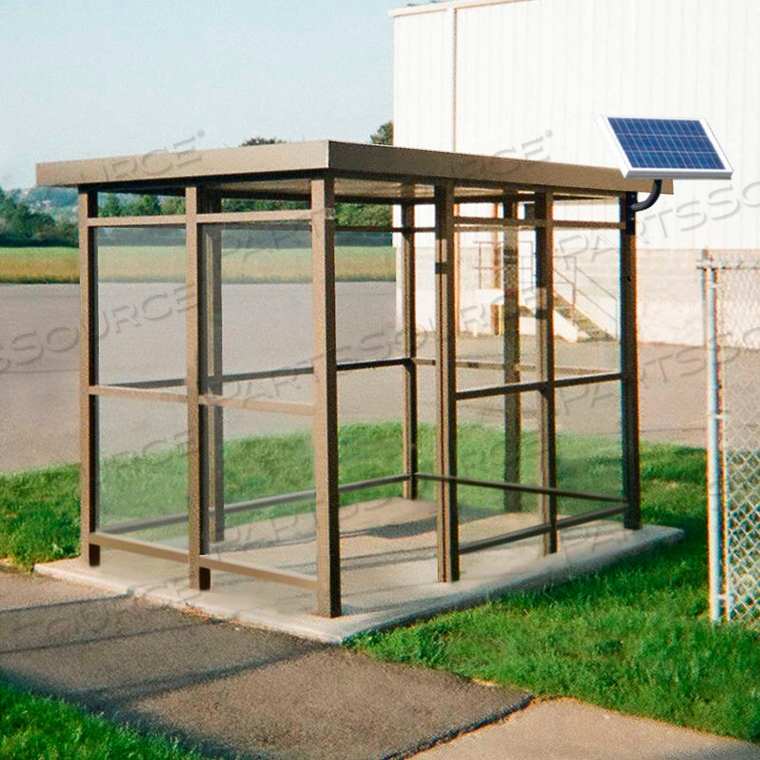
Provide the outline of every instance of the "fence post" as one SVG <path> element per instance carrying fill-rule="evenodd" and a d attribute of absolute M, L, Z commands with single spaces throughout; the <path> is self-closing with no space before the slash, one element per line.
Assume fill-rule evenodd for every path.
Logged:
<path fill-rule="evenodd" d="M 707 399 L 707 467 L 708 489 L 708 527 L 709 607 L 710 619 L 713 624 L 719 622 L 723 614 L 722 557 L 723 553 L 722 498 L 722 474 L 720 449 L 721 402 L 717 307 L 718 309 L 718 273 L 715 265 L 711 265 L 703 269 L 705 299 L 706 337 L 708 356 Z"/>

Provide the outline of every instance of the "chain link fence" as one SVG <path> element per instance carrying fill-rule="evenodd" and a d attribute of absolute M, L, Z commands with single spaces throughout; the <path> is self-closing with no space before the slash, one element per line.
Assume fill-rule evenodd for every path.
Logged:
<path fill-rule="evenodd" d="M 760 621 L 760 258 L 719 257 L 705 254 L 702 263 L 706 345 L 708 352 L 708 497 L 710 562 L 710 608 L 713 621 L 723 620 L 755 623 Z"/>

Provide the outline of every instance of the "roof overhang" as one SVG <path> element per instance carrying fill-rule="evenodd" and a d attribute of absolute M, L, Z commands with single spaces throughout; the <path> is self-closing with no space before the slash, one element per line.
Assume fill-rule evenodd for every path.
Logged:
<path fill-rule="evenodd" d="M 331 141 L 317 141 L 181 152 L 154 151 L 141 155 L 37 164 L 37 186 L 76 186 L 123 192 L 150 191 L 182 187 L 191 183 L 213 184 L 229 188 L 255 183 L 267 192 L 267 186 L 290 181 L 295 188 L 321 173 L 332 172 L 347 185 L 362 179 L 367 192 L 372 193 L 372 182 L 386 183 L 384 192 L 378 189 L 377 198 L 399 198 L 399 186 L 430 185 L 449 180 L 462 187 L 497 188 L 507 185 L 527 189 L 542 187 L 569 192 L 611 194 L 632 191 L 649 191 L 651 183 L 645 180 L 624 180 L 617 169 L 480 155 Z M 672 182 L 665 182 L 663 192 L 672 193 Z M 339 195 L 363 195 L 355 191 L 341 191 Z"/>

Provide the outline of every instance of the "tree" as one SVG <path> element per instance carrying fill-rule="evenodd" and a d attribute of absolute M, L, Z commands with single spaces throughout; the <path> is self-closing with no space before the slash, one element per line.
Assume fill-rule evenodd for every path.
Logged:
<path fill-rule="evenodd" d="M 159 200 L 156 196 L 150 195 L 143 195 L 138 199 L 124 205 L 124 215 L 131 216 L 155 216 L 161 214 L 161 208 Z"/>
<path fill-rule="evenodd" d="M 57 221 L 50 214 L 33 211 L 26 203 L 15 201 L 12 196 L 7 194 L 0 189 L 0 244 L 12 245 L 37 243 L 64 245 L 75 245 L 77 240 L 77 229 L 75 225 L 65 221 Z"/>
<path fill-rule="evenodd" d="M 102 205 L 99 210 L 102 215 L 106 217 L 117 217 L 122 216 L 124 212 L 122 204 L 119 198 L 116 194 L 110 193 L 104 196 L 105 197 Z"/>
<path fill-rule="evenodd" d="M 241 145 L 241 147 L 252 146 L 266 145 L 277 144 L 281 144 L 285 142 L 285 141 L 278 138 L 271 138 L 256 136 L 245 140 Z"/>
<path fill-rule="evenodd" d="M 162 215 L 181 215 L 185 213 L 185 202 L 184 198 L 177 196 L 171 196 L 162 198 L 160 206 Z"/>
<path fill-rule="evenodd" d="M 390 146 L 393 145 L 393 134 L 394 130 L 393 121 L 388 121 L 381 125 L 370 137 L 370 139 L 373 144 L 386 145 Z"/>

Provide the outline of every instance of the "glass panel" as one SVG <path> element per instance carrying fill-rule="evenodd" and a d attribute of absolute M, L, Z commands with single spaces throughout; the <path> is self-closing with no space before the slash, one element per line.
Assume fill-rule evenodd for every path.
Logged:
<path fill-rule="evenodd" d="M 478 387 L 529 380 L 536 361 L 535 341 L 536 331 L 535 304 L 535 240 L 533 231 L 500 231 L 466 232 L 459 235 L 459 277 L 458 308 L 461 315 L 457 340 L 457 358 L 459 362 L 457 381 L 460 388 Z M 473 363 L 480 363 L 482 367 L 476 368 Z"/>
<path fill-rule="evenodd" d="M 187 296 L 185 281 L 185 234 L 182 228 L 125 227 L 121 228 L 101 228 L 96 231 L 99 285 L 98 307 L 100 318 L 100 383 L 113 384 L 135 381 L 184 378 L 186 370 L 185 348 Z"/>
<path fill-rule="evenodd" d="M 616 230 L 598 229 L 559 230 L 555 231 L 554 276 L 556 373 L 558 377 L 590 373 L 594 371 L 617 371 L 619 367 L 619 271 L 619 234 Z M 584 219 L 604 217 L 609 204 L 576 204 L 566 208 L 558 207 L 554 213 Z"/>
<path fill-rule="evenodd" d="M 311 262 L 311 235 L 309 225 L 302 223 L 211 226 L 204 228 L 204 240 L 208 251 L 219 248 L 222 262 L 222 363 L 225 374 L 265 370 L 287 367 L 309 367 L 313 353 Z"/>
<path fill-rule="evenodd" d="M 539 445 L 537 430 L 538 393 L 524 393 L 503 397 L 492 397 L 458 403 L 458 472 L 460 477 L 535 485 L 539 483 Z M 539 499 L 537 495 L 489 488 L 459 485 L 458 490 L 460 537 L 463 542 L 504 534 L 543 522 L 539 512 Z"/>
<path fill-rule="evenodd" d="M 339 482 L 346 483 L 403 473 L 402 458 L 403 368 L 392 367 L 372 370 L 344 371 L 338 375 L 340 465 Z M 378 489 L 372 489 L 344 494 L 341 498 L 341 504 L 347 504 L 388 495 L 400 495 L 400 486 L 385 486 Z"/>
<path fill-rule="evenodd" d="M 572 551 L 575 546 L 580 547 L 585 552 L 592 553 L 597 549 L 597 545 L 615 538 L 620 538 L 620 533 L 623 527 L 624 512 L 601 519 L 597 519 L 581 525 L 560 529 L 560 551 Z M 597 502 L 560 498 L 558 502 L 558 517 L 583 514 L 613 505 Z"/>
<path fill-rule="evenodd" d="M 435 358 L 436 313 L 435 300 L 435 237 L 433 233 L 416 233 L 415 238 L 415 290 L 418 357 Z M 434 206 L 425 204 L 415 207 L 415 226 L 420 227 L 433 227 L 435 223 Z M 397 251 L 401 243 L 401 235 L 395 236 Z"/>
<path fill-rule="evenodd" d="M 436 399 L 436 375 L 434 367 L 420 366 L 417 370 L 418 392 L 418 452 L 419 472 L 430 473 L 435 473 Z M 435 482 L 421 480 L 418 485 L 420 498 L 429 499 L 435 499 Z"/>
<path fill-rule="evenodd" d="M 345 362 L 392 358 L 403 356 L 403 334 L 401 322 L 400 301 L 397 302 L 396 261 L 390 233 L 370 233 L 340 232 L 336 236 L 336 338 L 338 362 Z"/>
<path fill-rule="evenodd" d="M 403 368 L 391 368 L 345 372 L 339 374 L 340 464 L 340 480 L 341 484 L 403 474 L 402 454 Z M 427 555 L 436 542 L 435 504 L 422 498 L 413 501 L 402 499 L 403 489 L 402 482 L 341 493 L 340 527 L 342 564 L 346 570 L 360 569 L 368 564 L 373 566 L 394 564 Z M 362 581 L 350 573 L 345 577 L 349 587 Z"/>
<path fill-rule="evenodd" d="M 224 438 L 223 460 L 224 478 L 224 540 L 213 543 L 213 552 L 230 559 L 310 573 L 316 572 L 314 497 L 308 495 L 304 498 L 296 497 L 277 503 L 250 505 L 251 501 L 314 490 L 314 457 L 310 416 L 252 412 L 247 410 L 223 409 Z"/>
<path fill-rule="evenodd" d="M 100 506 L 99 529 L 106 532 L 113 530 L 128 537 L 186 548 L 187 544 L 187 414 L 185 404 L 150 402 L 103 397 L 99 400 L 100 472 Z M 169 515 L 177 516 L 171 524 L 156 527 L 134 524 Z"/>
<path fill-rule="evenodd" d="M 557 475 L 559 488 L 613 495 L 622 494 L 621 386 L 619 381 L 557 389 L 556 402 L 557 418 Z M 567 499 L 564 505 L 571 515 L 611 506 L 607 503 Z"/>

